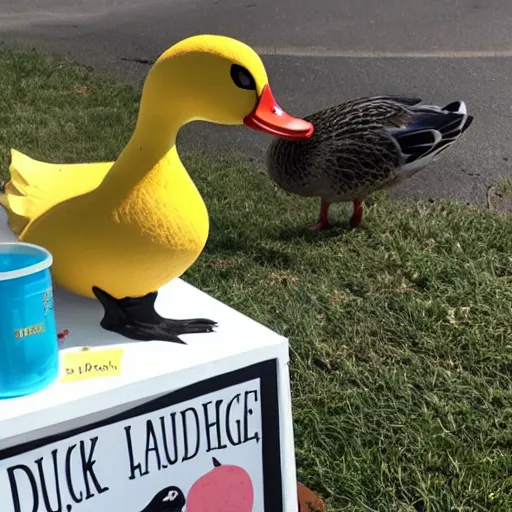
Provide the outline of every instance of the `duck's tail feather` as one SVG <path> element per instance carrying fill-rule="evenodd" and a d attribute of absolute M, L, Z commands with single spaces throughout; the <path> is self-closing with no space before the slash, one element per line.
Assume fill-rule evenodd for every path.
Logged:
<path fill-rule="evenodd" d="M 38 218 L 54 206 L 69 199 L 89 192 L 97 187 L 112 166 L 112 162 L 101 162 L 90 164 L 56 164 L 39 161 L 13 149 L 11 151 L 10 180 L 5 187 L 4 197 L 0 200 L 0 204 L 7 210 L 10 229 L 23 238 L 23 232 L 31 222 Z"/>
<path fill-rule="evenodd" d="M 403 162 L 399 173 L 408 176 L 416 173 L 428 164 L 438 155 L 456 141 L 469 127 L 473 120 L 473 116 L 468 115 L 466 106 L 463 101 L 454 101 L 443 107 L 424 105 L 415 106 L 411 108 L 415 116 L 411 123 L 405 128 L 392 131 L 392 135 L 398 144 L 402 154 Z"/>
<path fill-rule="evenodd" d="M 13 233 L 17 236 L 19 236 L 31 220 L 28 218 L 17 214 L 10 209 L 9 201 L 5 193 L 0 193 L 0 206 L 5 210 L 7 214 L 7 218 L 9 227 Z"/>
<path fill-rule="evenodd" d="M 36 203 L 38 195 L 35 187 L 30 184 L 30 179 L 26 174 L 30 174 L 34 167 L 39 168 L 46 165 L 37 161 L 12 148 L 11 152 L 10 179 L 5 185 L 3 193 L 0 196 L 0 205 L 6 210 L 8 217 L 8 223 L 10 228 L 16 235 L 20 235 L 24 229 L 29 223 L 32 217 L 32 205 L 34 201 L 34 196 Z"/>

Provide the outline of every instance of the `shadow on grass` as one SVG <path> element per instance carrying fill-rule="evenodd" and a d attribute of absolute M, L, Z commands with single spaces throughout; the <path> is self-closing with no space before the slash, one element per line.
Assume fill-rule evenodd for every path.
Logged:
<path fill-rule="evenodd" d="M 329 241 L 329 240 L 337 238 L 346 233 L 353 231 L 353 229 L 347 224 L 335 224 L 329 228 L 319 232 L 310 232 L 307 226 L 287 227 L 274 232 L 272 238 L 281 242 L 289 242 L 297 240 L 311 244 L 316 244 Z"/>
<path fill-rule="evenodd" d="M 260 266 L 273 267 L 277 269 L 284 269 L 292 267 L 297 256 L 296 252 L 292 250 L 284 248 L 270 247 L 266 244 L 267 240 L 263 239 L 257 240 L 245 240 L 241 239 L 236 236 L 223 235 L 219 236 L 213 236 L 209 239 L 207 249 L 210 254 L 220 254 L 225 257 L 235 256 L 247 259 Z"/>

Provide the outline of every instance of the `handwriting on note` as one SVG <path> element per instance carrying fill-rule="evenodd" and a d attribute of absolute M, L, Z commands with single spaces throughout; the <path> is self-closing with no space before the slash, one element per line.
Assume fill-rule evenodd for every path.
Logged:
<path fill-rule="evenodd" d="M 60 381 L 64 383 L 95 378 L 117 376 L 121 375 L 121 369 L 123 349 L 110 349 L 106 350 L 84 350 L 77 352 L 64 352 L 62 361 L 63 371 Z"/>

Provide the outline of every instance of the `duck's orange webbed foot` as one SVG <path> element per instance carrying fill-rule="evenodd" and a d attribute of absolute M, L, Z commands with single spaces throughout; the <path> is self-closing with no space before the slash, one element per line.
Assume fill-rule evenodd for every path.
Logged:
<path fill-rule="evenodd" d="M 331 227 L 328 218 L 328 213 L 330 204 L 322 199 L 321 203 L 319 220 L 318 223 L 308 229 L 311 232 L 317 232 Z"/>

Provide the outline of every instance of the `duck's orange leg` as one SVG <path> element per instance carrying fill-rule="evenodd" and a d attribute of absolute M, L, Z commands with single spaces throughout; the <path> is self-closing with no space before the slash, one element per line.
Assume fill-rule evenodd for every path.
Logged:
<path fill-rule="evenodd" d="M 361 201 L 353 201 L 353 214 L 350 220 L 350 227 L 355 228 L 359 227 L 362 221 L 363 213 L 363 202 Z"/>
<path fill-rule="evenodd" d="M 309 231 L 314 232 L 320 231 L 331 226 L 328 220 L 328 213 L 330 204 L 322 199 L 321 203 L 319 220 L 317 224 L 309 228 Z"/>

